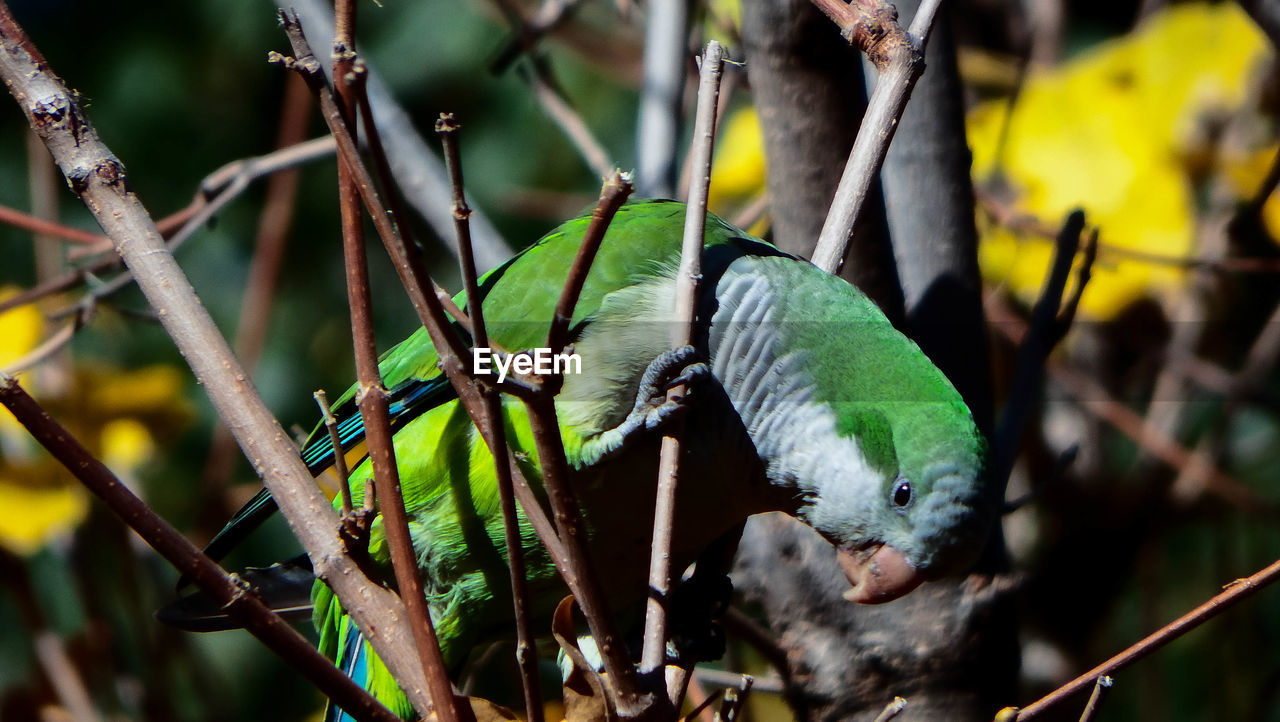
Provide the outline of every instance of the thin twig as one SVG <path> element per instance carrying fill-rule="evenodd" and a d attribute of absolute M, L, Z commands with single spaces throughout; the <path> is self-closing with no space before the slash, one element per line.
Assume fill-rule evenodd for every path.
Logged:
<path fill-rule="evenodd" d="M 99 244 L 107 239 L 101 235 L 56 223 L 9 207 L 0 205 L 0 223 L 30 231 L 45 236 L 56 237 L 69 242 L 79 244 Z"/>
<path fill-rule="evenodd" d="M 250 180 L 292 165 L 310 161 L 332 152 L 332 138 L 321 138 L 257 158 L 242 160 L 225 166 L 209 176 L 199 185 L 203 190 L 214 177 L 225 177 L 231 167 L 240 170 Z M 48 296 L 68 289 L 121 264 L 119 255 L 112 254 L 84 268 L 73 270 L 59 277 L 41 281 L 35 286 L 0 302 L 0 313 L 38 301 Z M 247 183 L 231 185 L 230 177 L 219 186 L 212 201 L 201 189 L 188 206 L 155 223 L 162 238 L 179 243 L 189 234 L 186 225 L 203 209 L 212 204 L 220 206 L 247 187 Z M 90 251 L 97 254 L 111 250 L 111 240 L 105 236 L 95 236 L 97 245 L 72 250 L 68 255 L 69 260 L 75 260 L 77 250 Z M 288 158 L 288 162 L 282 165 L 266 162 L 277 155 Z M 208 218 L 204 216 L 196 223 L 190 224 L 192 232 Z M 181 237 L 176 236 L 180 231 L 184 232 Z M 260 166 L 256 161 L 264 161 Z"/>
<path fill-rule="evenodd" d="M 66 429 L 60 425 L 10 376 L 0 380 L 0 400 L 36 440 L 145 541 L 208 594 L 251 633 L 354 715 L 364 719 L 395 722 L 398 718 L 342 673 L 299 633 L 268 609 L 262 601 L 205 555 L 136 496 L 97 459 Z M 0 27 L 9 20 L 7 9 L 0 2 Z"/>
<path fill-rule="evenodd" d="M 545 61 L 541 58 L 530 56 L 524 74 L 534 92 L 535 97 L 547 115 L 563 132 L 591 170 L 600 178 L 607 178 L 613 168 L 608 155 L 580 114 L 569 105 L 556 84 L 552 81 Z M 492 0 L 507 19 L 517 36 L 494 64 L 494 72 L 500 72 L 523 51 L 531 50 L 543 33 L 566 18 L 581 0 L 547 0 L 539 10 L 533 24 L 527 23 L 519 7 L 508 0 Z"/>
<path fill-rule="evenodd" d="M 734 686 L 739 684 L 742 674 L 735 672 L 713 669 L 701 665 L 693 673 L 694 679 L 708 685 L 719 686 Z M 775 674 L 762 677 L 753 675 L 753 691 L 768 694 L 782 694 L 785 688 L 781 677 Z"/>
<path fill-rule="evenodd" d="M 733 99 L 733 95 L 737 82 L 745 74 L 732 72 L 726 75 L 722 75 L 722 81 L 718 97 L 715 126 L 715 131 L 719 132 L 724 120 L 725 113 Z M 697 149 L 697 144 L 691 142 L 685 157 L 682 162 L 677 187 L 676 197 L 688 197 L 690 178 L 695 169 L 695 159 L 694 154 Z M 737 226 L 746 229 L 751 223 Z M 759 197 L 765 197 L 763 189 Z M 737 63 L 741 67 L 745 63 Z M 697 62 L 702 62 L 700 57 Z"/>
<path fill-rule="evenodd" d="M 1280 259 L 1259 257 L 1232 257 L 1212 258 L 1172 256 L 1119 246 L 1100 239 L 1097 243 L 1097 252 L 1107 260 L 1124 259 L 1154 265 L 1193 270 L 1201 269 L 1223 273 L 1250 274 L 1271 274 L 1280 273 Z M 1056 238 L 1057 230 L 1038 218 L 1023 213 L 998 199 L 994 194 L 975 186 L 975 197 L 978 204 L 991 218 L 994 222 L 1018 234 L 1028 234 L 1047 239 Z"/>
<path fill-rule="evenodd" d="M 568 567 L 575 570 L 573 582 L 566 577 L 574 597 L 585 617 L 611 683 L 617 711 L 624 717 L 638 716 L 658 700 L 653 695 L 642 694 L 634 667 L 627 656 L 625 645 L 601 585 L 588 549 L 586 530 L 581 509 L 569 484 L 570 472 L 553 397 L 549 394 L 539 394 L 525 401 L 545 487 L 561 542 L 567 555 Z"/>
<path fill-rule="evenodd" d="M 503 523 L 513 601 L 513 609 L 517 635 L 516 654 L 529 722 L 542 722 L 544 715 L 540 688 L 523 549 L 521 539 L 512 477 L 505 461 L 508 451 L 501 397 L 493 388 L 487 388 L 483 391 L 488 429 L 494 445 L 490 450 L 494 463 Z M 465 196 L 457 134 L 460 127 L 451 114 L 441 113 L 435 128 L 442 141 L 446 167 L 453 190 L 453 212 L 460 264 L 472 327 L 473 346 L 480 349 L 489 346 L 469 225 L 470 210 Z"/>
<path fill-rule="evenodd" d="M 715 714 L 711 706 L 724 696 L 725 688 L 717 689 L 709 695 L 702 691 L 701 686 L 695 682 L 690 688 L 689 696 L 694 708 L 682 718 L 684 722 L 692 722 L 696 719 L 701 719 L 705 722 L 715 722 Z"/>
<path fill-rule="evenodd" d="M 398 590 L 408 613 L 411 632 L 423 668 L 433 710 L 420 710 L 426 716 L 433 711 L 442 722 L 455 722 L 462 717 L 447 674 L 447 670 L 427 605 L 408 523 L 408 513 L 403 497 L 390 420 L 388 394 L 381 377 L 372 320 L 372 304 L 360 198 L 355 171 L 349 158 L 339 157 L 339 201 L 357 375 L 360 388 L 356 399 L 363 421 L 369 456 L 384 523 L 384 529 Z M 347 130 L 354 136 L 358 114 L 356 95 L 351 86 L 363 81 L 363 77 L 353 73 L 355 49 L 356 0 L 341 0 L 335 3 L 335 40 L 333 48 L 334 95 Z M 397 681 L 403 686 L 420 684 L 417 678 Z"/>
<path fill-rule="evenodd" d="M 1133 663 L 1151 654 L 1170 642 L 1231 608 L 1280 578 L 1280 561 L 1276 561 L 1251 576 L 1236 580 L 1225 586 L 1225 590 L 1147 637 L 1025 708 L 1019 713 L 1018 720 L 1030 719 L 1062 701 L 1082 691 L 1102 676 L 1110 676 Z"/>
<path fill-rule="evenodd" d="M 73 320 L 64 324 L 60 329 L 40 344 L 18 359 L 12 362 L 0 371 L 1 375 L 16 375 L 41 363 L 68 345 L 76 333 L 86 325 L 81 321 L 90 314 L 77 314 Z"/>
<path fill-rule="evenodd" d="M 562 352 L 568 342 L 568 332 L 573 313 L 596 254 L 615 213 L 633 191 L 629 176 L 615 171 L 605 182 L 599 201 L 593 210 L 590 221 L 557 303 L 548 335 L 547 344 L 553 354 Z"/>
<path fill-rule="evenodd" d="M 732 218 L 732 224 L 738 228 L 749 229 L 768 214 L 770 200 L 766 192 L 760 192 L 758 196 L 742 209 Z"/>
<path fill-rule="evenodd" d="M 895 698 L 889 702 L 877 716 L 873 722 L 888 722 L 898 716 L 908 705 L 908 701 L 904 698 L 896 695 Z"/>
<path fill-rule="evenodd" d="M 440 238 L 449 238 L 452 233 L 452 219 L 448 211 L 450 189 L 443 165 L 430 146 L 417 131 L 412 117 L 394 98 L 373 68 L 368 68 L 367 92 L 369 105 L 387 151 L 387 156 L 396 185 L 402 192 L 407 202 Z M 330 0 L 274 0 L 279 9 L 296 13 L 316 47 L 330 47 L 332 43 L 333 20 Z M 511 256 L 513 251 L 481 211 L 476 209 L 471 220 L 473 239 L 479 268 L 484 271 L 496 266 Z M 455 252 L 454 244 L 445 243 L 444 248 L 451 254 Z M 320 70 L 327 73 L 329 67 L 326 63 Z"/>
<path fill-rule="evenodd" d="M 396 186 L 389 159 L 381 140 L 381 133 L 375 123 L 368 93 L 369 70 L 363 58 L 356 57 L 351 70 L 353 82 L 351 88 L 356 97 L 362 124 L 380 189 L 387 200 L 387 214 L 412 263 L 420 269 L 416 273 L 421 277 L 427 277 L 419 245 L 414 242 L 400 196 L 396 191 Z M 468 332 L 472 332 L 471 321 L 467 314 L 457 307 L 448 292 L 431 280 L 432 288 L 436 297 L 450 316 L 461 324 Z"/>
<path fill-rule="evenodd" d="M 1098 677 L 1095 685 L 1088 701 L 1081 715 L 1079 722 L 1093 722 L 1100 710 L 1100 706 L 1103 699 L 1112 687 L 1113 683 L 1112 678 L 1104 675 Z"/>
<path fill-rule="evenodd" d="M 523 53 L 531 53 L 543 36 L 554 30 L 570 18 L 583 0 L 545 0 L 531 20 L 525 20 L 518 7 L 508 0 L 494 0 L 495 3 L 513 25 L 515 36 L 489 67 L 493 73 L 500 74 Z"/>
<path fill-rule="evenodd" d="M 873 43 L 863 48 L 882 71 L 869 101 L 845 170 L 838 186 L 812 258 L 814 263 L 828 272 L 838 273 L 845 257 L 853 229 L 862 212 L 872 183 L 878 175 L 912 89 L 923 71 L 924 51 L 940 0 L 923 0 L 909 30 L 905 33 L 895 24 L 885 27 L 886 18 L 879 20 L 881 30 L 867 36 Z M 844 5 L 836 0 L 815 1 L 824 11 L 835 5 Z M 842 32 L 856 32 L 856 26 L 840 23 Z"/>
<path fill-rule="evenodd" d="M 323 389 L 319 389 L 312 394 L 321 412 L 323 423 L 328 433 L 333 451 L 334 466 L 339 482 L 340 494 L 342 501 L 342 511 L 344 516 L 350 515 L 353 510 L 353 502 L 349 482 L 349 473 L 338 430 L 338 423 L 336 417 L 332 414 L 326 393 Z M 366 499 L 371 498 L 368 488 L 365 492 Z"/>
<path fill-rule="evenodd" d="M 673 347 L 692 345 L 695 339 L 696 302 L 701 274 L 701 259 L 706 225 L 707 203 L 721 77 L 723 69 L 723 52 L 719 42 L 711 40 L 703 53 L 694 130 L 690 189 L 684 224 L 681 261 L 676 280 L 675 310 L 670 342 Z M 682 446 L 683 424 L 662 436 L 649 571 L 649 582 L 641 673 L 646 675 L 661 673 L 665 665 L 667 629 L 667 614 L 672 582 L 670 559 L 675 519 L 675 506 Z M 689 393 L 683 383 L 667 391 L 667 401 L 676 401 Z M 667 690 L 672 706 L 679 708 L 683 691 Z"/>
<path fill-rule="evenodd" d="M 329 137 L 321 137 L 262 156 L 234 161 L 206 177 L 192 202 L 185 208 L 155 223 L 161 237 L 167 240 L 170 251 L 176 250 L 219 211 L 246 190 L 254 180 L 276 172 L 325 157 L 333 152 L 333 140 Z M 33 302 L 76 285 L 120 264 L 120 256 L 114 254 L 89 266 L 40 284 L 0 304 L 0 311 Z M 75 307 L 104 298 L 128 286 L 133 276 L 126 272 L 94 288 L 89 293 L 95 299 L 82 299 Z M 108 238 L 101 251 L 109 251 L 111 243 Z M 95 251 L 98 247 L 87 247 L 79 250 Z M 68 258 L 77 256 L 73 251 Z"/>
<path fill-rule="evenodd" d="M 1052 266 L 1019 349 L 1009 400 L 994 437 L 989 479 L 1001 489 L 1005 485 L 1012 467 L 1042 380 L 1045 361 L 1065 330 L 1057 324 L 1058 315 L 1085 222 L 1084 212 L 1077 210 L 1070 214 L 1058 235 Z"/>
<path fill-rule="evenodd" d="M 754 678 L 749 675 L 742 675 L 738 687 L 726 690 L 719 717 L 725 722 L 735 722 L 744 708 L 748 696 L 754 684 Z"/>
<path fill-rule="evenodd" d="M 581 116 L 561 95 L 548 79 L 542 64 L 531 60 L 525 77 L 533 89 L 535 97 L 548 117 L 555 123 L 569 140 L 590 169 L 600 178 L 606 178 L 613 168 L 607 152 Z"/>
<path fill-rule="evenodd" d="M 656 701 L 654 697 L 641 694 L 634 667 L 629 660 L 586 546 L 587 538 L 580 508 L 569 482 L 570 472 L 558 421 L 553 394 L 559 390 L 559 378 L 546 378 L 539 393 L 525 400 L 546 490 L 560 539 L 568 556 L 568 566 L 575 571 L 575 579 L 565 578 L 587 621 L 611 680 L 618 712 L 624 716 L 637 715 Z M 567 341 L 568 327 L 592 261 L 615 212 L 632 190 L 629 180 L 623 174 L 615 172 L 605 185 L 556 306 L 547 342 L 552 354 L 561 353 Z"/>
<path fill-rule="evenodd" d="M 34 631 L 32 640 L 36 658 L 72 722 L 99 722 L 102 718 L 93 704 L 83 680 L 67 649 L 66 641 L 48 628 Z"/>

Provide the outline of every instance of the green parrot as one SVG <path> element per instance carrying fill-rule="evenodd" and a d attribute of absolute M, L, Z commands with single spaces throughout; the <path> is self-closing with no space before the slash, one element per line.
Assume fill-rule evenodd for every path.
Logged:
<path fill-rule="evenodd" d="M 671 351 L 670 335 L 685 209 L 681 202 L 632 201 L 617 211 L 587 278 L 571 327 L 572 351 L 579 357 L 555 403 L 595 566 L 614 609 L 639 606 L 645 598 L 661 426 L 678 412 L 686 423 L 671 567 L 678 574 L 709 545 L 753 514 L 779 510 L 800 519 L 835 545 L 855 602 L 878 603 L 896 599 L 927 579 L 962 570 L 978 553 L 994 508 L 984 483 L 984 442 L 958 392 L 915 344 L 895 330 L 870 299 L 851 285 L 708 214 L 695 346 Z M 441 372 L 426 331 L 421 329 L 383 355 L 380 371 L 391 395 L 395 448 L 415 551 L 444 660 L 455 671 L 481 642 L 514 635 L 505 546 L 493 458 Z M 587 215 L 568 222 L 480 280 L 484 312 L 494 345 L 514 352 L 542 347 L 565 276 L 590 220 Z M 415 712 L 328 587 L 316 581 L 312 594 L 321 650 L 406 720 Z M 522 513 L 520 527 L 535 623 L 543 631 L 566 588 Z M 373 471 L 363 451 L 363 430 L 352 388 L 335 405 L 343 451 L 352 463 L 351 488 L 357 504 Z M 507 397 L 503 406 L 508 439 L 526 477 L 541 492 L 537 454 L 523 403 Z M 209 546 L 218 556 L 275 507 L 265 492 L 247 506 Z M 334 450 L 322 426 L 304 444 L 302 457 L 316 475 L 332 466 Z M 368 550 L 373 563 L 391 578 L 389 556 L 380 515 L 373 523 Z M 677 382 L 691 382 L 693 392 L 679 404 L 664 403 L 665 390 Z"/>

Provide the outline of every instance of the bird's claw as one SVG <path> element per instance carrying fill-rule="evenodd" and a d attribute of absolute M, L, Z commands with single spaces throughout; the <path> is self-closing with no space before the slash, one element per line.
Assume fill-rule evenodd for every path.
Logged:
<path fill-rule="evenodd" d="M 706 363 L 698 360 L 698 352 L 693 346 L 681 346 L 662 353 L 649 364 L 640 379 L 633 408 L 624 420 L 614 428 L 603 432 L 585 443 L 582 450 L 583 460 L 590 464 L 615 457 L 640 433 L 662 428 L 687 411 L 692 390 L 699 383 L 710 376 L 710 368 Z M 668 398 L 668 391 L 683 385 L 684 393 Z"/>
<path fill-rule="evenodd" d="M 693 386 L 710 375 L 710 367 L 705 363 L 697 360 L 697 349 L 687 345 L 672 349 L 660 355 L 651 362 L 642 376 L 636 395 L 636 401 L 628 420 L 635 419 L 640 422 L 634 425 L 652 430 L 660 427 L 681 414 L 687 407 L 688 398 Z M 683 385 L 685 393 L 669 398 L 668 391 Z"/>

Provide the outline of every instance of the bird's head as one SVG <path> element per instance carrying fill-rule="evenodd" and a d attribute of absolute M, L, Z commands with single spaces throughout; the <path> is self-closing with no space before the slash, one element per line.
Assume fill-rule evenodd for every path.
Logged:
<path fill-rule="evenodd" d="M 807 523 L 836 546 L 843 568 L 853 587 L 846 597 L 861 603 L 886 602 L 904 595 L 925 580 L 963 570 L 980 552 L 993 510 L 984 476 L 985 443 L 958 391 L 917 346 L 894 328 L 876 306 L 855 287 L 809 264 L 786 258 L 747 258 L 735 262 L 719 283 L 710 334 L 713 370 L 726 388 L 764 463 L 769 486 L 783 495 L 779 505 Z"/>
<path fill-rule="evenodd" d="M 984 442 L 974 426 L 967 408 L 960 402 L 901 401 L 886 405 L 847 403 L 834 408 L 834 434 L 818 445 L 818 434 L 795 450 L 818 461 L 820 478 L 810 476 L 798 515 L 836 546 L 839 562 L 852 587 L 844 597 L 866 605 L 891 601 L 911 591 L 922 582 L 965 570 L 975 559 L 983 544 L 992 514 L 983 479 Z"/>

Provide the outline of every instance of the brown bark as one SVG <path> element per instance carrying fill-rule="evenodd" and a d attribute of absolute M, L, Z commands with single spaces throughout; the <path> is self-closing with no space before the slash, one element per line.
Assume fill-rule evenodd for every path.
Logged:
<path fill-rule="evenodd" d="M 844 41 L 833 24 L 806 0 L 751 0 L 743 4 L 743 41 L 754 103 L 760 117 L 768 163 L 767 189 L 773 223 L 773 241 L 784 249 L 809 258 L 816 243 L 867 102 L 859 54 Z M 896 324 L 902 317 L 902 296 L 884 223 L 883 204 L 877 183 L 865 218 L 854 230 L 852 247 L 842 275 L 869 294 Z"/>

